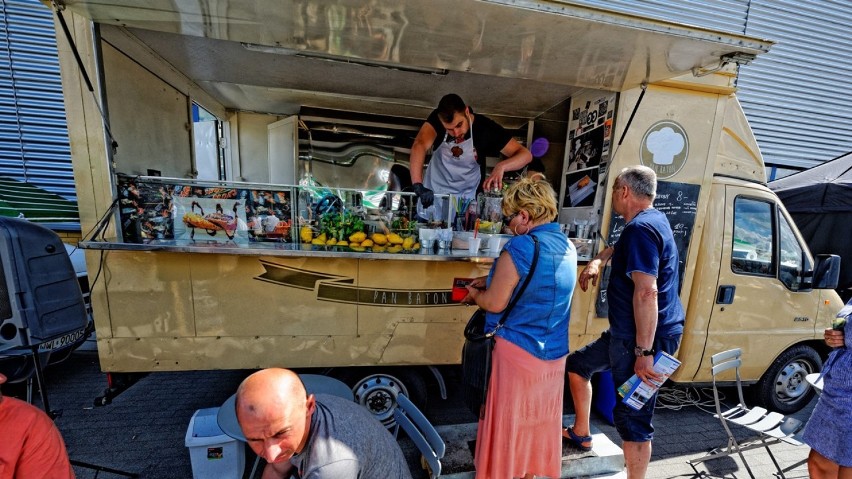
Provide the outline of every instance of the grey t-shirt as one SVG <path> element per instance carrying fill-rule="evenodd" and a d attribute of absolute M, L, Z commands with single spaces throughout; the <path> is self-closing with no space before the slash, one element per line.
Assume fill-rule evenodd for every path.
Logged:
<path fill-rule="evenodd" d="M 401 450 L 395 439 L 379 421 L 371 416 L 365 408 L 357 403 L 334 396 L 323 394 L 316 394 L 316 411 L 312 414 L 309 436 L 302 453 L 290 458 L 301 479 L 411 479 L 411 475 Z"/>

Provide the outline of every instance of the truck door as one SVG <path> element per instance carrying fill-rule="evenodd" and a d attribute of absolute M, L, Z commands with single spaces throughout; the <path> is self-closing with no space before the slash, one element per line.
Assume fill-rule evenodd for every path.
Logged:
<path fill-rule="evenodd" d="M 724 238 L 715 300 L 709 325 L 707 347 L 704 358 L 721 351 L 738 347 L 742 348 L 744 360 L 742 372 L 744 380 L 762 380 L 758 387 L 768 391 L 758 402 L 779 408 L 800 401 L 808 391 L 804 378 L 806 374 L 819 370 L 822 361 L 813 349 L 802 345 L 791 347 L 805 340 L 813 339 L 819 295 L 803 284 L 804 272 L 812 269 L 812 260 L 797 236 L 790 220 L 779 206 L 776 197 L 762 188 L 727 184 L 724 190 L 725 212 Z M 701 369 L 710 369 L 706 363 Z"/>

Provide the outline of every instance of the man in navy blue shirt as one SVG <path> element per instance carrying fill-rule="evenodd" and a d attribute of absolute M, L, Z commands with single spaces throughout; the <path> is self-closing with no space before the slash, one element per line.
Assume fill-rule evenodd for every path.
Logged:
<path fill-rule="evenodd" d="M 653 370 L 654 354 L 660 350 L 673 355 L 678 347 L 683 330 L 684 314 L 678 295 L 678 254 L 669 222 L 664 214 L 653 208 L 656 189 L 656 176 L 653 170 L 643 165 L 623 169 L 614 182 L 612 194 L 612 210 L 622 216 L 626 224 L 616 244 L 603 250 L 584 268 L 579 277 L 580 287 L 586 292 L 590 281 L 596 286 L 603 265 L 611 260 L 611 270 L 607 293 L 610 328 L 598 339 L 568 356 L 566 368 L 576 414 L 575 424 L 563 431 L 564 440 L 583 450 L 590 450 L 589 421 L 592 389 L 589 381 L 593 373 L 610 369 L 616 388 L 635 374 L 644 381 L 660 378 Z M 656 396 L 637 412 L 619 401 L 613 412 L 616 427 L 622 439 L 628 479 L 644 479 L 651 454 L 651 442 L 654 430 L 651 423 Z"/>

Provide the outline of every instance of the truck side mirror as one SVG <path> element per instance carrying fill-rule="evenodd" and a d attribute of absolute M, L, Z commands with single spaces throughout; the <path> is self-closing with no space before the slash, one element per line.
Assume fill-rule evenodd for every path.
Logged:
<path fill-rule="evenodd" d="M 834 289 L 838 286 L 839 280 L 841 258 L 837 255 L 825 254 L 821 254 L 816 257 L 814 269 L 812 275 L 812 289 Z"/>

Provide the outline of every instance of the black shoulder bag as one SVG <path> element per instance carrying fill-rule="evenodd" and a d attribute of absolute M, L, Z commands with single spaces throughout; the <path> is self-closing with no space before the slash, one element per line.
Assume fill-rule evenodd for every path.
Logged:
<path fill-rule="evenodd" d="M 491 365 L 491 355 L 495 339 L 495 334 L 504 324 L 509 314 L 527 287 L 535 271 L 539 253 L 539 242 L 535 235 L 531 235 L 535 246 L 530 270 L 520 288 L 507 307 L 494 330 L 488 333 L 484 332 L 486 315 L 484 310 L 478 309 L 469 320 L 464 331 L 465 341 L 462 353 L 462 385 L 464 402 L 473 413 L 482 418 L 484 414 L 484 406 L 490 377 Z"/>

